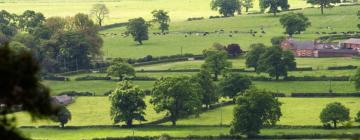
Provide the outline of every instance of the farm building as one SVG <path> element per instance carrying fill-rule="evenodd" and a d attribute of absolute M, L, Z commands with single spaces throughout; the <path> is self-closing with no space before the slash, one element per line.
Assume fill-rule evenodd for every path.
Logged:
<path fill-rule="evenodd" d="M 319 43 L 315 41 L 299 41 L 291 39 L 286 39 L 281 43 L 281 47 L 286 50 L 291 50 L 297 58 L 298 57 L 350 57 L 358 54 L 359 53 L 356 49 L 346 48 L 340 49 L 337 44 L 331 44 Z"/>
<path fill-rule="evenodd" d="M 340 41 L 340 46 L 345 48 L 357 50 L 360 50 L 360 39 L 358 38 L 350 38 L 350 39 L 342 41 L 341 43 Z"/>
<path fill-rule="evenodd" d="M 51 98 L 53 103 L 59 105 L 67 105 L 73 102 L 73 98 L 71 96 L 63 95 L 61 96 L 52 96 Z"/>

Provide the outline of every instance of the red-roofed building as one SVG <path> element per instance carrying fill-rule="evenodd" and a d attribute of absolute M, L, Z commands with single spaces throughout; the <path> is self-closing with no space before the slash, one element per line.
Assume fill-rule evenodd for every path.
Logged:
<path fill-rule="evenodd" d="M 350 38 L 350 39 L 342 41 L 341 43 L 340 41 L 340 46 L 344 47 L 345 48 L 357 50 L 360 50 L 360 39 L 356 38 Z"/>

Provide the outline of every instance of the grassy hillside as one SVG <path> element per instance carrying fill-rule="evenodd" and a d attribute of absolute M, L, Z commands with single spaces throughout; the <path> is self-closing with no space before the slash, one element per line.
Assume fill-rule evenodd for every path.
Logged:
<path fill-rule="evenodd" d="M 152 32 L 158 32 L 157 27 L 153 27 L 150 31 L 150 40 L 145 42 L 141 47 L 130 37 L 123 38 L 120 33 L 124 32 L 124 28 L 115 28 L 108 30 L 102 32 L 105 33 L 116 33 L 119 35 L 113 36 L 105 36 L 103 41 L 105 41 L 103 50 L 105 57 L 143 57 L 147 55 L 159 56 L 166 55 L 180 54 L 182 49 L 183 53 L 201 54 L 202 50 L 211 46 L 215 41 L 223 44 L 238 43 L 246 51 L 251 43 L 263 43 L 270 45 L 270 37 L 283 35 L 284 30 L 282 28 L 279 22 L 279 16 L 274 17 L 268 14 L 262 14 L 258 15 L 246 15 L 220 19 L 213 19 L 187 22 L 189 21 L 172 22 L 170 26 L 170 34 L 165 36 L 153 35 Z M 296 11 L 297 12 L 303 12 L 310 19 L 312 26 L 302 34 L 294 36 L 295 38 L 303 40 L 312 40 L 324 34 L 316 34 L 316 32 L 326 32 L 357 31 L 358 18 L 356 16 L 356 12 L 359 8 L 359 6 L 347 6 L 345 7 L 337 7 L 325 10 L 325 15 L 321 15 L 319 8 L 312 8 Z M 209 35 L 205 36 L 193 34 L 186 37 L 184 33 L 189 32 L 214 32 L 222 29 L 226 31 L 223 33 L 212 33 Z M 250 32 L 248 31 L 253 30 L 260 32 L 262 26 L 266 34 L 259 33 L 254 37 L 248 33 L 231 34 L 230 31 Z"/>

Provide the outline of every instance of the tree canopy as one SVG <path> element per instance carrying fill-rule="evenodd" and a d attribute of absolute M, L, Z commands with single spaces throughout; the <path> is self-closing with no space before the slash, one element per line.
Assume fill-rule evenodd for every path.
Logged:
<path fill-rule="evenodd" d="M 153 22 L 157 22 L 159 24 L 159 28 L 161 31 L 163 33 L 168 30 L 169 30 L 170 17 L 169 16 L 167 11 L 161 10 L 155 10 L 153 11 L 152 12 L 153 18 Z"/>
<path fill-rule="evenodd" d="M 119 77 L 119 80 L 126 80 L 124 79 L 130 77 L 135 76 L 135 70 L 130 64 L 123 62 L 115 62 L 107 68 L 107 72 L 109 76 L 112 76 Z"/>
<path fill-rule="evenodd" d="M 246 90 L 243 96 L 239 96 L 236 101 L 236 105 L 234 109 L 234 114 L 233 112 L 234 118 L 231 124 L 230 133 L 233 134 L 241 133 L 250 136 L 257 135 L 260 131 L 261 127 L 262 129 L 264 125 L 275 125 L 282 115 L 281 110 L 281 104 L 277 99 L 273 97 L 271 93 L 253 88 Z"/>
<path fill-rule="evenodd" d="M 200 87 L 199 84 L 192 82 L 191 78 L 187 77 L 168 77 L 166 78 L 162 78 L 155 82 L 152 92 L 152 98 L 150 102 L 153 104 L 156 112 L 166 111 L 169 113 L 169 117 L 173 125 L 176 125 L 176 121 L 181 117 L 198 112 L 202 105 L 201 100 L 202 98 L 199 92 Z"/>
<path fill-rule="evenodd" d="M 309 3 L 313 5 L 319 5 L 321 10 L 321 14 L 324 14 L 324 8 L 329 8 L 333 7 L 333 4 L 339 3 L 342 1 L 338 0 L 307 0 L 307 3 Z"/>
<path fill-rule="evenodd" d="M 256 44 L 252 44 L 250 45 L 250 49 L 248 53 L 247 53 L 245 57 L 246 57 L 246 62 L 245 62 L 247 67 L 253 67 L 257 73 L 258 71 L 258 62 L 260 58 L 261 54 L 263 54 L 264 53 L 266 49 L 264 44 L 258 43 Z"/>
<path fill-rule="evenodd" d="M 226 17 L 233 16 L 234 16 L 234 14 L 239 8 L 240 10 L 240 5 L 241 7 L 239 0 L 212 0 L 211 3 L 211 8 L 212 10 L 216 10 L 219 11 L 220 14 Z"/>
<path fill-rule="evenodd" d="M 148 26 L 149 26 L 144 19 L 140 17 L 141 18 L 138 18 L 130 19 L 127 27 L 127 31 L 126 34 L 131 34 L 134 39 L 134 41 L 138 41 L 141 46 L 143 44 L 142 41 L 147 40 L 149 39 L 148 32 Z"/>
<path fill-rule="evenodd" d="M 56 122 L 59 122 L 60 123 L 60 127 L 63 128 L 64 128 L 65 124 L 68 123 L 69 119 L 70 121 L 72 117 L 71 114 L 71 112 L 65 107 L 59 107 L 61 108 L 57 110 L 56 114 L 51 117 L 52 120 Z"/>
<path fill-rule="evenodd" d="M 282 11 L 285 11 L 289 9 L 290 7 L 289 3 L 288 5 L 288 0 L 260 0 L 260 7 L 261 11 L 265 12 L 265 9 L 269 8 L 269 13 L 273 13 L 275 17 L 277 12 L 278 14 L 279 10 L 278 8 L 280 7 Z"/>
<path fill-rule="evenodd" d="M 121 82 L 120 82 L 118 87 L 111 93 L 109 97 L 111 102 L 111 108 L 110 115 L 114 123 L 118 123 L 124 121 L 127 125 L 131 127 L 133 123 L 133 120 L 144 121 L 146 121 L 144 116 L 145 114 L 144 110 L 146 109 L 146 105 L 144 100 L 145 96 L 144 91 L 139 88 L 128 81 L 123 81 Z"/>
<path fill-rule="evenodd" d="M 311 25 L 311 24 L 308 18 L 302 13 L 295 13 L 291 12 L 286 14 L 285 14 L 281 16 L 280 21 L 280 22 L 284 29 L 285 27 L 285 33 L 287 33 L 291 38 L 293 34 L 300 34 L 301 32 L 307 30 L 305 29 Z"/>
<path fill-rule="evenodd" d="M 231 67 L 231 62 L 227 61 L 227 54 L 225 51 L 221 50 L 210 49 L 204 51 L 205 61 L 203 65 L 202 64 L 202 68 L 207 70 L 212 74 L 214 74 L 214 80 L 216 81 L 218 80 L 218 76 L 223 73 L 229 68 Z"/>
<path fill-rule="evenodd" d="M 109 11 L 105 4 L 94 4 L 91 9 L 90 11 L 90 15 L 94 16 L 99 26 L 102 26 L 103 24 L 103 22 L 106 16 L 107 17 L 109 15 Z"/>
<path fill-rule="evenodd" d="M 349 109 L 344 106 L 341 103 L 337 102 L 333 102 L 335 103 L 331 103 L 327 104 L 325 108 L 321 111 L 320 118 L 321 122 L 325 124 L 332 123 L 333 123 L 335 129 L 336 127 L 337 129 L 337 123 L 345 122 L 350 120 L 350 115 L 349 117 L 350 112 Z"/>
<path fill-rule="evenodd" d="M 216 89 L 216 85 L 212 80 L 210 72 L 209 72 L 205 70 L 201 70 L 199 73 L 194 76 L 193 77 L 194 82 L 199 84 L 200 86 L 200 88 L 199 92 L 201 93 L 202 97 L 202 104 L 209 108 L 211 104 L 213 104 L 217 102 L 219 98 L 220 95 L 218 93 Z"/>
<path fill-rule="evenodd" d="M 268 48 L 267 48 L 265 52 L 261 54 L 257 64 L 258 66 L 258 71 L 260 72 L 264 72 L 269 74 L 269 76 L 274 77 L 275 77 L 277 81 L 281 75 L 282 76 L 287 77 L 287 73 L 288 71 L 296 69 L 296 66 L 295 57 L 293 53 L 289 51 L 283 51 L 280 47 L 276 46 Z"/>
<path fill-rule="evenodd" d="M 49 117 L 55 113 L 55 108 L 51 105 L 51 101 L 49 91 L 40 81 L 39 77 L 38 77 L 40 69 L 39 64 L 36 60 L 31 53 L 25 50 L 19 50 L 15 51 L 11 49 L 7 45 L 0 47 L 0 75 L 1 79 L 0 86 L 1 91 L 0 98 L 0 102 L 1 106 L 6 106 L 1 108 L 0 113 L 0 137 L 3 139 L 25 139 L 24 137 L 17 133 L 15 125 L 15 118 L 8 115 L 15 110 L 19 109 L 19 105 L 21 105 L 21 110 L 30 114 L 33 119 L 39 119 Z"/>
<path fill-rule="evenodd" d="M 223 79 L 220 81 L 219 86 L 220 90 L 222 93 L 223 97 L 228 97 L 234 99 L 235 99 L 235 97 L 242 94 L 245 90 L 249 89 L 252 84 L 251 80 L 246 76 L 238 74 L 231 74 L 229 75 L 228 75 Z"/>
<path fill-rule="evenodd" d="M 359 91 L 360 89 L 360 68 L 358 68 L 355 73 L 351 78 L 352 81 L 354 81 L 355 89 Z"/>

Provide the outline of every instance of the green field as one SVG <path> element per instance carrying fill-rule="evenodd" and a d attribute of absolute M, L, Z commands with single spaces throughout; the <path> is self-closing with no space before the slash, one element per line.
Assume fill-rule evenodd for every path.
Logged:
<path fill-rule="evenodd" d="M 278 98 L 283 103 L 282 108 L 283 116 L 278 124 L 283 125 L 321 125 L 319 118 L 319 114 L 326 104 L 333 102 L 340 102 L 351 110 L 351 117 L 355 117 L 355 115 L 360 109 L 360 98 Z M 75 102 L 68 107 L 72 113 L 73 119 L 66 125 L 73 126 L 105 125 L 112 125 L 109 115 L 110 109 L 110 103 L 107 97 L 78 97 Z M 200 114 L 200 117 L 194 117 L 192 116 L 188 118 L 179 120 L 176 124 L 180 125 L 220 125 L 221 120 L 223 124 L 230 124 L 232 117 L 232 113 L 234 105 L 223 107 Z M 45 125 L 57 125 L 50 121 L 40 121 L 32 123 L 29 116 L 23 113 L 15 114 L 18 118 L 18 126 Z M 150 97 L 146 97 L 147 105 L 148 105 L 145 118 L 150 122 L 160 119 L 165 116 L 165 112 L 158 114 L 153 110 L 153 106 L 149 102 Z M 168 125 L 171 123 L 166 123 L 164 124 Z M 136 120 L 135 123 L 139 123 Z"/>
<path fill-rule="evenodd" d="M 94 93 L 97 95 L 102 95 L 107 92 L 116 88 L 118 82 L 116 81 L 95 80 L 94 80 L 90 81 L 44 81 L 44 84 L 50 87 L 51 91 L 52 94 L 55 95 L 59 93 L 69 91 L 88 92 Z M 153 82 L 143 81 L 136 81 L 133 83 L 144 89 L 151 89 L 153 85 Z"/>
<path fill-rule="evenodd" d="M 296 58 L 297 67 L 311 67 L 315 70 L 323 70 L 331 66 L 342 66 L 353 65 L 357 66 L 360 65 L 360 59 L 355 59 L 343 57 L 344 58 L 339 57 L 341 58 Z M 136 70 L 167 70 L 188 69 L 200 69 L 202 64 L 205 62 L 202 60 L 197 60 L 195 61 L 186 61 L 167 63 L 158 64 L 141 66 L 136 67 Z M 232 68 L 246 68 L 245 63 L 246 60 L 243 58 L 238 58 L 236 59 L 232 59 L 228 60 L 232 63 Z"/>
<path fill-rule="evenodd" d="M 170 26 L 170 35 L 160 36 L 150 35 L 150 40 L 145 42 L 143 46 L 138 46 L 131 37 L 124 38 L 119 35 L 115 36 L 108 36 L 104 37 L 104 41 L 105 41 L 103 50 L 105 57 L 117 57 L 134 58 L 143 57 L 147 55 L 159 56 L 168 55 L 180 54 L 182 49 L 184 53 L 200 54 L 204 48 L 209 48 L 215 41 L 223 44 L 236 43 L 240 44 L 243 50 L 247 50 L 250 44 L 255 43 L 264 43 L 270 46 L 270 39 L 275 36 L 283 35 L 283 30 L 279 22 L 279 16 L 275 17 L 270 15 L 261 15 L 246 15 L 222 19 L 216 19 L 196 21 L 189 22 L 185 21 L 173 22 Z M 348 6 L 344 7 L 337 7 L 325 10 L 326 15 L 320 15 L 320 10 L 316 8 L 307 9 L 295 12 L 302 12 L 307 16 L 308 16 L 313 25 L 302 34 L 294 36 L 296 39 L 307 40 L 312 40 L 323 35 L 318 35 L 314 32 L 326 32 L 357 31 L 357 22 L 356 12 L 359 8 L 359 6 Z M 221 34 L 211 34 L 207 36 L 201 36 L 193 35 L 185 37 L 185 32 L 195 31 L 199 31 L 213 32 L 224 28 L 225 33 Z M 231 37 L 229 37 L 231 31 L 235 31 L 247 32 L 251 30 L 255 30 L 259 32 L 261 27 L 263 27 L 266 34 L 262 34 L 262 38 L 258 33 L 255 38 L 249 34 L 244 33 L 240 34 L 235 34 Z M 105 33 L 123 33 L 125 28 L 113 28 L 102 32 Z M 158 31 L 154 26 L 150 31 L 150 33 Z"/>
<path fill-rule="evenodd" d="M 325 93 L 329 91 L 330 85 L 330 81 L 283 81 L 275 82 L 277 81 L 268 82 L 264 82 L 254 81 L 253 83 L 257 88 L 275 92 L 277 92 L 289 94 L 293 92 L 297 92 L 304 93 L 302 92 L 319 93 Z M 103 81 L 95 80 L 93 81 L 65 81 L 67 82 L 59 81 L 45 81 L 46 85 L 50 87 L 53 95 L 63 92 L 68 91 L 89 92 L 94 93 L 97 95 L 103 95 L 107 92 L 116 88 L 118 82 L 112 81 Z M 332 81 L 331 85 L 333 92 L 338 93 L 349 93 L 356 92 L 355 88 L 353 83 L 349 81 Z M 152 89 L 154 81 L 134 81 L 133 83 L 143 89 Z"/>
<path fill-rule="evenodd" d="M 109 115 L 110 113 L 110 102 L 107 96 L 102 97 L 77 97 L 74 103 L 69 105 L 68 108 L 72 114 L 72 120 L 66 125 L 78 126 L 101 125 L 112 125 L 113 123 Z M 57 124 L 49 120 L 35 122 L 35 123 L 31 122 L 31 119 L 28 114 L 24 113 L 19 113 L 15 115 L 17 116 L 18 126 L 44 125 L 57 125 Z M 145 118 L 146 118 L 148 122 L 154 121 L 162 118 L 165 114 L 160 112 L 159 114 L 154 111 L 153 106 L 149 103 L 150 97 L 146 97 L 147 108 L 145 112 L 146 114 Z M 139 124 L 141 122 L 134 121 L 135 124 Z M 124 123 L 119 123 L 122 124 Z"/>

